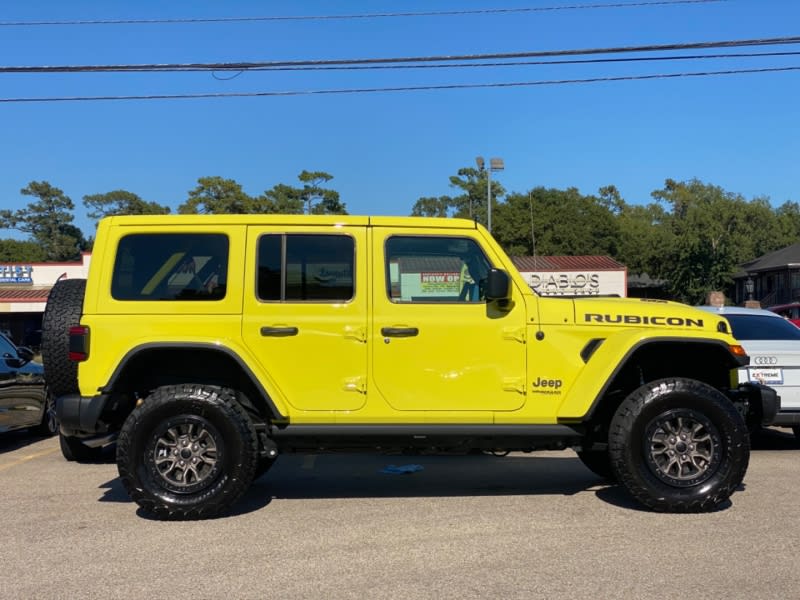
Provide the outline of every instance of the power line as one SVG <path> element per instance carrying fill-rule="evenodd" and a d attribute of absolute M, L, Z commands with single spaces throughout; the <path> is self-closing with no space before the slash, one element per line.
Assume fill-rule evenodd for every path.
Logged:
<path fill-rule="evenodd" d="M 645 2 L 577 4 L 560 6 L 502 8 L 463 10 L 412 12 L 376 13 L 331 15 L 256 16 L 234 17 L 140 19 L 53 20 L 29 21 L 0 21 L 0 27 L 64 26 L 89 25 L 137 25 L 221 23 L 287 21 L 322 21 L 390 18 L 484 15 L 565 11 L 570 10 L 637 8 L 659 6 L 704 4 L 726 2 L 731 0 L 654 0 Z"/>
<path fill-rule="evenodd" d="M 685 60 L 777 57 L 796 56 L 800 55 L 800 51 L 788 51 L 784 52 L 707 54 L 647 57 L 575 59 L 536 61 L 514 61 L 470 63 L 429 64 L 397 65 L 332 66 L 312 67 L 287 67 L 255 69 L 251 71 L 326 71 L 357 70 L 410 69 L 470 68 L 517 66 L 532 66 L 623 63 L 638 62 L 657 62 Z"/>
<path fill-rule="evenodd" d="M 786 51 L 784 52 L 745 53 L 704 54 L 668 56 L 575 59 L 533 61 L 513 61 L 468 63 L 424 64 L 357 65 L 339 66 L 260 67 L 245 69 L 249 72 L 277 71 L 281 72 L 294 71 L 343 71 L 376 70 L 427 69 L 470 68 L 521 66 L 570 65 L 623 63 L 640 62 L 660 62 L 694 60 L 745 58 L 785 57 L 800 55 L 800 51 Z M 209 68 L 197 68 L 195 69 L 159 69 L 158 72 L 208 72 Z M 239 70 L 232 76 L 226 78 L 214 77 L 222 81 L 230 80 L 242 74 L 244 70 Z M 225 69 L 226 73 L 233 69 Z"/>
<path fill-rule="evenodd" d="M 283 97 L 309 95 L 332 95 L 426 91 L 501 88 L 528 87 L 538 86 L 633 81 L 747 74 L 788 72 L 800 71 L 800 65 L 789 67 L 772 67 L 715 71 L 604 77 L 579 79 L 546 80 L 538 81 L 472 84 L 449 84 L 414 86 L 336 89 L 247 92 L 235 92 L 180 94 L 133 95 L 103 96 L 37 97 L 0 98 L 0 103 L 35 103 L 58 102 L 96 101 L 200 99 L 270 97 Z"/>
<path fill-rule="evenodd" d="M 800 36 L 787 36 L 783 37 L 653 45 L 598 48 L 461 55 L 343 59 L 276 61 L 257 61 L 226 63 L 180 63 L 146 64 L 89 65 L 23 66 L 0 66 L 0 73 L 59 73 L 82 72 L 148 72 L 171 71 L 222 71 L 229 70 L 238 71 L 285 67 L 339 66 L 437 62 L 468 61 L 590 55 L 708 49 L 750 47 L 776 45 L 792 45 L 800 43 Z"/>

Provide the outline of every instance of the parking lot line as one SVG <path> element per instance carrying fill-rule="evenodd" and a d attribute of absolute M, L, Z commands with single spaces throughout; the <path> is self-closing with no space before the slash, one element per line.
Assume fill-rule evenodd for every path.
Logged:
<path fill-rule="evenodd" d="M 58 448 L 53 448 L 44 451 L 29 455 L 24 456 L 14 461 L 4 465 L 0 465 L 0 472 L 10 469 L 15 466 L 22 464 L 31 460 L 52 454 L 60 450 Z"/>

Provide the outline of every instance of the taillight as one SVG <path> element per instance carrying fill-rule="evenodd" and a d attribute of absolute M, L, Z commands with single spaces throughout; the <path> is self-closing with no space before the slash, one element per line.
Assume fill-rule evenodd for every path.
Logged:
<path fill-rule="evenodd" d="M 78 325 L 69 328 L 69 351 L 68 356 L 70 361 L 79 362 L 87 360 L 89 355 L 89 327 Z"/>

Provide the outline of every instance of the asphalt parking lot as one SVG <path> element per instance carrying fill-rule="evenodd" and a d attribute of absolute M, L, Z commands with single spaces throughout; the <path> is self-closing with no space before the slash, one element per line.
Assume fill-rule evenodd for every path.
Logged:
<path fill-rule="evenodd" d="M 286 455 L 254 485 L 232 514 L 212 521 L 165 523 L 143 517 L 121 488 L 111 454 L 104 463 L 80 465 L 63 461 L 56 439 L 32 438 L 21 432 L 0 436 L 0 591 L 2 598 L 485 598 L 798 598 L 800 542 L 800 454 L 790 434 L 772 430 L 757 440 L 744 486 L 720 512 L 697 515 L 656 514 L 639 509 L 619 487 L 606 485 L 582 466 L 572 451 L 486 456 Z M 387 466 L 421 465 L 422 470 L 407 474 L 382 473 Z"/>

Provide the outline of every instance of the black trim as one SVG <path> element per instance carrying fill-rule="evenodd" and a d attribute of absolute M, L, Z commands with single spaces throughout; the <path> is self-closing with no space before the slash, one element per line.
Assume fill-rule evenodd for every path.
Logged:
<path fill-rule="evenodd" d="M 269 337 L 283 337 L 296 336 L 299 331 L 297 327 L 271 327 L 265 326 L 260 329 L 261 336 Z"/>
<path fill-rule="evenodd" d="M 106 384 L 98 390 L 105 395 L 112 392 L 117 380 L 121 377 L 129 361 L 142 352 L 155 349 L 198 349 L 224 353 L 233 359 L 250 379 L 254 386 L 262 395 L 272 413 L 273 420 L 288 420 L 285 416 L 280 413 L 272 401 L 270 396 L 245 362 L 234 352 L 227 347 L 201 343 L 159 343 L 145 344 L 132 349 L 122 359 Z"/>
<path fill-rule="evenodd" d="M 707 344 L 717 345 L 723 347 L 731 359 L 731 363 L 730 368 L 733 369 L 744 366 L 749 365 L 749 356 L 740 357 L 734 354 L 730 349 L 730 345 L 720 340 L 714 340 L 701 338 L 697 339 L 688 339 L 684 337 L 659 337 L 657 338 L 650 338 L 640 341 L 629 349 L 618 363 L 593 401 L 589 409 L 582 417 L 566 419 L 560 422 L 566 423 L 577 422 L 583 422 L 591 420 L 594 412 L 605 395 L 609 387 L 634 353 L 646 345 L 657 343 L 669 343 L 692 344 L 698 345 Z"/>
<path fill-rule="evenodd" d="M 412 450 L 428 452 L 466 452 L 472 450 L 494 450 L 525 451 L 563 449 L 582 445 L 584 438 L 583 429 L 579 426 L 574 428 L 562 425 L 475 425 L 465 424 L 431 425 L 417 424 L 395 425 L 378 425 L 374 424 L 352 425 L 301 424 L 281 427 L 275 425 L 269 426 L 269 434 L 280 452 L 326 452 L 397 451 Z"/>
<path fill-rule="evenodd" d="M 419 424 L 387 425 L 365 424 L 361 425 L 294 424 L 284 426 L 270 425 L 270 436 L 276 439 L 292 437 L 343 436 L 376 437 L 439 437 L 456 436 L 460 437 L 477 436 L 504 437 L 558 438 L 570 438 L 579 439 L 583 436 L 576 428 L 565 425 L 546 424 L 526 425 L 481 425 L 459 424 L 429 425 Z"/>
<path fill-rule="evenodd" d="M 381 334 L 386 337 L 413 337 L 418 335 L 419 329 L 415 327 L 402 328 L 396 327 L 383 327 L 381 330 Z"/>
<path fill-rule="evenodd" d="M 605 338 L 596 338 L 589 340 L 580 353 L 580 355 L 585 364 L 587 363 L 596 350 L 600 347 L 605 340 Z"/>
<path fill-rule="evenodd" d="M 107 428 L 99 419 L 109 397 L 104 394 L 86 397 L 79 394 L 70 394 L 56 398 L 56 412 L 61 430 L 65 435 L 72 436 L 77 432 L 90 433 L 100 433 L 105 432 Z"/>

